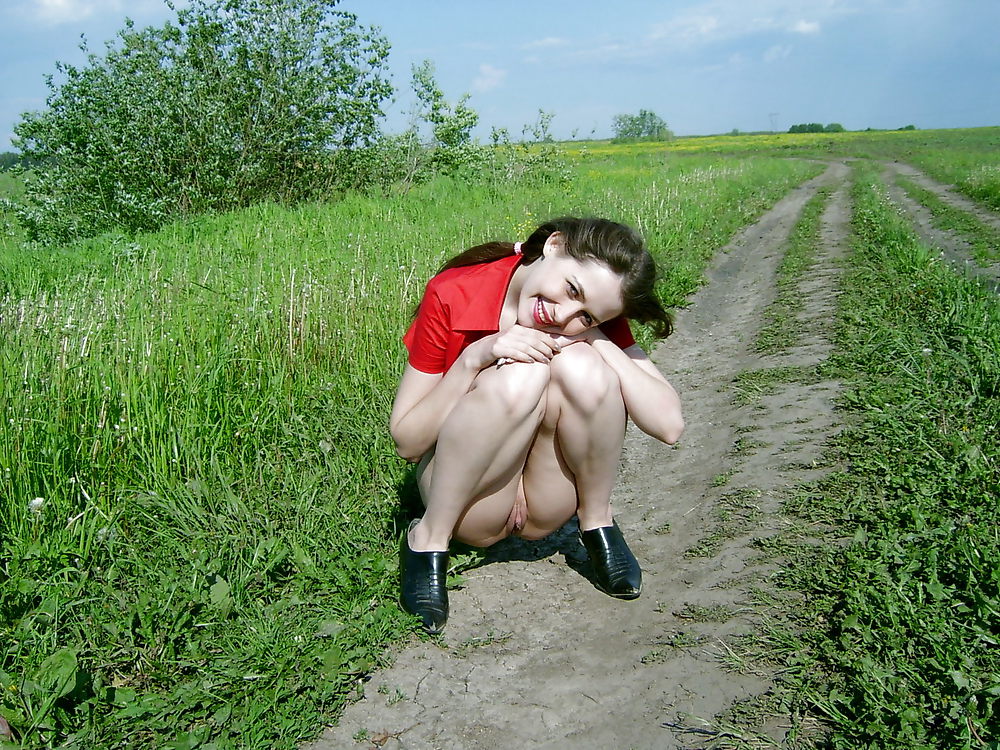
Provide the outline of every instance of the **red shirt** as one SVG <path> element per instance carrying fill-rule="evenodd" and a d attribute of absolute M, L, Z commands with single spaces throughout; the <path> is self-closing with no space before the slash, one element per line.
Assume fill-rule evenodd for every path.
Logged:
<path fill-rule="evenodd" d="M 521 256 L 513 255 L 494 261 L 444 270 L 428 282 L 416 317 L 402 339 L 409 352 L 409 364 L 419 371 L 434 374 L 446 372 L 466 347 L 477 340 L 498 331 L 502 305 L 512 276 L 521 261 Z M 600 329 L 620 348 L 625 349 L 635 343 L 626 319 L 620 316 L 599 325 Z"/>

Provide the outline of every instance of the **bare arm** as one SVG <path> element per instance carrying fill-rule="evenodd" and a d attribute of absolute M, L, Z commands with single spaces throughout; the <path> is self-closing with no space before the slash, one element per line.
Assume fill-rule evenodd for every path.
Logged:
<path fill-rule="evenodd" d="M 400 456 L 415 462 L 435 444 L 442 425 L 460 398 L 468 392 L 480 371 L 501 358 L 524 362 L 548 362 L 559 350 L 559 346 L 550 336 L 534 329 L 515 325 L 510 329 L 483 338 L 467 347 L 446 373 L 428 374 L 407 365 L 397 391 L 390 419 L 390 430 Z"/>
<path fill-rule="evenodd" d="M 601 355 L 607 364 L 618 375 L 625 405 L 631 418 L 642 431 L 671 446 L 681 437 L 684 427 L 680 401 L 677 392 L 637 344 L 622 350 L 599 331 L 592 329 L 593 334 L 588 336 L 589 342 Z"/>

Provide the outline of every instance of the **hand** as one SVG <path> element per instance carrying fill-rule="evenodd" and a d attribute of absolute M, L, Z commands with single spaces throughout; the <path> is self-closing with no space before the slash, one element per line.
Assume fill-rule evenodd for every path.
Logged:
<path fill-rule="evenodd" d="M 513 362 L 530 362 L 548 363 L 562 348 L 553 337 L 539 330 L 516 324 L 510 328 L 487 337 L 475 343 L 480 347 L 481 368 L 493 363 L 506 364 Z"/>
<path fill-rule="evenodd" d="M 568 346 L 575 343 L 585 343 L 590 344 L 599 339 L 606 339 L 607 337 L 599 327 L 595 326 L 572 336 L 558 335 L 552 338 L 562 347 Z"/>

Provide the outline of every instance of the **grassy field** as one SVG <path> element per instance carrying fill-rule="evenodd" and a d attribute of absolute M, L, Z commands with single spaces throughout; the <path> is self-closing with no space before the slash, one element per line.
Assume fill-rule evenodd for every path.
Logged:
<path fill-rule="evenodd" d="M 838 133 L 782 133 L 747 135 L 725 135 L 679 138 L 666 144 L 652 142 L 621 145 L 605 141 L 564 145 L 566 152 L 578 159 L 593 155 L 620 154 L 624 149 L 635 154 L 760 154 L 828 158 L 845 157 L 903 161 L 918 167 L 945 184 L 953 185 L 970 197 L 988 207 L 1000 210 L 1000 127 L 951 130 L 854 131 Z"/>
<path fill-rule="evenodd" d="M 659 291 L 668 304 L 679 305 L 700 284 L 706 262 L 739 229 L 823 166 L 785 156 L 850 155 L 908 160 L 988 206 L 998 206 L 996 130 L 683 138 L 668 144 L 570 144 L 571 180 L 510 189 L 438 180 L 393 198 L 358 197 L 295 208 L 263 205 L 225 216 L 199 217 L 138 238 L 107 236 L 56 249 L 27 246 L 10 230 L 0 240 L 0 714 L 21 733 L 24 747 L 294 747 L 334 714 L 391 643 L 413 629 L 395 605 L 395 546 L 409 486 L 385 425 L 404 358 L 400 338 L 425 281 L 446 256 L 485 239 L 523 239 L 539 221 L 565 212 L 603 215 L 639 226 L 667 273 Z M 813 602 L 796 620 L 774 626 L 772 652 L 801 654 L 786 675 L 790 707 L 826 720 L 835 747 L 967 747 L 998 720 L 993 707 L 1000 692 L 997 512 L 999 332 L 996 300 L 947 271 L 922 248 L 884 199 L 875 174 L 860 170 L 855 186 L 855 253 L 842 307 L 836 373 L 852 384 L 847 403 L 859 418 L 837 449 L 851 469 L 806 492 L 795 511 L 831 528 L 831 542 L 786 570 L 785 581 Z M 793 244 L 806 257 L 813 234 L 804 232 Z M 807 209 L 815 222 L 823 197 Z"/>
<path fill-rule="evenodd" d="M 562 213 L 594 213 L 637 224 L 669 272 L 659 292 L 677 305 L 700 283 L 704 264 L 727 238 L 820 166 L 771 158 L 669 157 L 626 153 L 588 158 L 569 181 L 507 191 L 440 180 L 396 198 L 353 198 L 292 209 L 266 205 L 226 216 L 197 218 L 133 240 L 113 235 L 56 249 L 6 244 L 0 257 L 3 282 L 0 401 L 0 561 L 5 581 L 0 592 L 0 709 L 29 747 L 65 744 L 106 747 L 160 746 L 293 747 L 331 715 L 381 657 L 385 645 L 412 627 L 395 606 L 395 549 L 406 476 L 386 430 L 389 406 L 404 360 L 399 338 L 425 281 L 444 257 L 486 238 L 523 238 L 542 219 Z"/>

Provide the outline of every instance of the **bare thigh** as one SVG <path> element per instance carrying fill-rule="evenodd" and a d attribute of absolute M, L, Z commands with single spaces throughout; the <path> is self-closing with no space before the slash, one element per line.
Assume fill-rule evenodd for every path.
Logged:
<path fill-rule="evenodd" d="M 556 430 L 558 415 L 558 404 L 552 404 L 552 408 L 548 409 L 527 459 L 522 476 L 522 490 L 527 509 L 527 519 L 520 536 L 530 539 L 540 539 L 558 530 L 576 514 L 578 502 L 575 479 L 567 465 L 560 449 Z"/>
<path fill-rule="evenodd" d="M 452 537 L 463 543 L 478 547 L 487 547 L 506 537 L 511 533 L 507 523 L 520 492 L 521 466 L 501 481 L 488 488 L 485 494 L 473 499 L 460 516 Z M 434 448 L 422 458 L 417 470 L 417 479 L 422 501 L 426 504 L 435 465 L 434 456 Z"/>
<path fill-rule="evenodd" d="M 559 530 L 577 511 L 577 495 L 573 475 L 566 464 L 559 446 L 556 429 L 558 423 L 560 396 L 554 386 L 549 387 L 543 419 L 530 444 L 525 446 L 524 457 L 468 505 L 460 516 L 452 537 L 471 546 L 488 546 L 514 533 L 529 539 L 539 539 Z M 435 448 L 422 458 L 417 471 L 418 485 L 425 506 L 435 468 Z M 523 508 L 524 524 L 519 532 L 514 532 L 511 520 L 516 505 Z"/>

